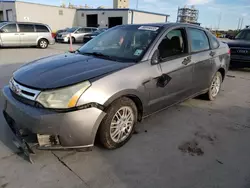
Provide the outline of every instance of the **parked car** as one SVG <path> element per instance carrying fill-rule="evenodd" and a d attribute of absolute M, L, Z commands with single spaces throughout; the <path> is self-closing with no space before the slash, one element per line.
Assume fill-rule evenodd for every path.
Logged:
<path fill-rule="evenodd" d="M 250 28 L 247 28 L 242 30 L 231 40 L 227 41 L 227 43 L 231 50 L 231 61 L 230 66 L 232 67 L 239 68 L 250 67 Z"/>
<path fill-rule="evenodd" d="M 54 38 L 56 39 L 58 35 L 58 34 L 66 32 L 69 28 L 65 28 L 67 29 L 61 29 L 56 31 Z"/>
<path fill-rule="evenodd" d="M 84 35 L 83 39 L 83 43 L 86 43 L 95 37 L 107 30 L 107 28 L 101 28 L 97 30 L 92 33 Z"/>
<path fill-rule="evenodd" d="M 3 113 L 7 122 L 11 128 L 20 138 L 30 132 L 37 135 L 38 149 L 60 149 L 93 147 L 96 137 L 108 149 L 118 148 L 125 144 L 131 137 L 137 122 L 150 115 L 162 109 L 190 98 L 203 94 L 210 100 L 215 100 L 229 67 L 230 55 L 228 45 L 218 41 L 216 37 L 199 26 L 179 23 L 158 24 L 124 25 L 115 27 L 94 38 L 75 52 L 52 56 L 40 59 L 23 66 L 14 73 L 8 85 L 2 89 L 5 102 Z"/>
<path fill-rule="evenodd" d="M 61 33 L 57 35 L 56 40 L 59 42 L 64 42 L 68 43 L 70 40 L 70 34 L 72 38 L 72 43 L 78 42 L 82 42 L 83 40 L 84 35 L 91 33 L 97 30 L 97 28 L 87 27 L 74 27 L 69 29 L 65 32 Z"/>
<path fill-rule="evenodd" d="M 47 48 L 49 44 L 54 44 L 55 42 L 54 38 L 52 37 L 51 30 L 48 25 L 38 23 L 20 22 L 2 22 L 4 23 L 0 23 L 0 46 L 30 46 L 37 46 L 43 49 Z"/>

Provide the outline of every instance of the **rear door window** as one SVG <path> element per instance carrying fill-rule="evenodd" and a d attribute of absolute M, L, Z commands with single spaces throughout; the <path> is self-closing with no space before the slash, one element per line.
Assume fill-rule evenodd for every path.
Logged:
<path fill-rule="evenodd" d="M 5 26 L 0 30 L 4 33 L 13 33 L 17 32 L 17 29 L 16 24 L 9 24 Z"/>
<path fill-rule="evenodd" d="M 84 28 L 84 32 L 87 33 L 91 33 L 92 31 L 92 29 L 90 28 Z"/>
<path fill-rule="evenodd" d="M 36 32 L 50 32 L 48 28 L 44 25 L 35 25 L 36 29 Z"/>
<path fill-rule="evenodd" d="M 34 25 L 30 24 L 18 24 L 20 32 L 34 32 Z"/>
<path fill-rule="evenodd" d="M 196 52 L 208 50 L 210 49 L 208 37 L 207 36 L 203 30 L 192 28 L 188 28 L 188 32 L 191 44 L 191 52 Z"/>

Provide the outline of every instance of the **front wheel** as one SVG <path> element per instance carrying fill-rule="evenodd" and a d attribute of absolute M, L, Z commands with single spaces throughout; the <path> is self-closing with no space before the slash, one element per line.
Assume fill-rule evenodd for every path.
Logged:
<path fill-rule="evenodd" d="M 98 132 L 101 143 L 105 148 L 110 149 L 114 149 L 118 148 L 122 146 L 127 142 L 128 142 L 132 135 L 134 130 L 135 124 L 137 121 L 137 109 L 135 104 L 131 99 L 124 97 L 115 101 L 108 107 L 106 116 L 103 120 L 100 126 L 100 128 Z"/>
<path fill-rule="evenodd" d="M 209 90 L 206 94 L 206 98 L 211 101 L 215 100 L 215 99 L 219 93 L 221 88 L 222 80 L 222 76 L 220 72 L 216 72 L 216 73 L 213 78 L 211 84 L 209 88 Z"/>

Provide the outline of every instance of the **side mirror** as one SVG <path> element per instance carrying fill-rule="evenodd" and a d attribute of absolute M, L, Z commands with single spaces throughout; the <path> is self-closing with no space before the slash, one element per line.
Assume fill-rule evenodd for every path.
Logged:
<path fill-rule="evenodd" d="M 151 63 L 151 65 L 155 65 L 160 63 L 160 54 L 158 49 L 156 50 L 155 51 L 152 56 Z"/>
<path fill-rule="evenodd" d="M 4 32 L 1 28 L 0 31 L 0 33 L 3 33 Z"/>

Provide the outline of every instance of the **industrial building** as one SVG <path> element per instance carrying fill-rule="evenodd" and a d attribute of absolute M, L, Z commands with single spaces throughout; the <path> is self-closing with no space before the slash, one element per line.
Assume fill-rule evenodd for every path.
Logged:
<path fill-rule="evenodd" d="M 100 8 L 96 9 L 89 9 L 65 8 L 57 6 L 45 5 L 41 4 L 24 2 L 16 0 L 17 1 L 12 1 L 0 1 L 0 21 L 8 21 L 31 22 L 35 22 L 44 23 L 50 26 L 53 31 L 64 28 L 76 26 L 91 27 L 112 27 L 117 25 L 126 24 L 147 23 L 166 22 L 169 16 L 169 15 L 137 10 L 131 9 L 128 8 L 129 4 L 129 0 L 114 0 L 113 6 L 117 8 L 111 9 Z"/>
<path fill-rule="evenodd" d="M 189 9 L 189 7 L 186 6 L 182 8 L 178 8 L 177 17 L 177 22 L 184 23 L 188 23 L 200 25 L 200 23 L 198 23 L 199 11 L 200 10 L 198 10 L 193 6 L 192 5 Z"/>

